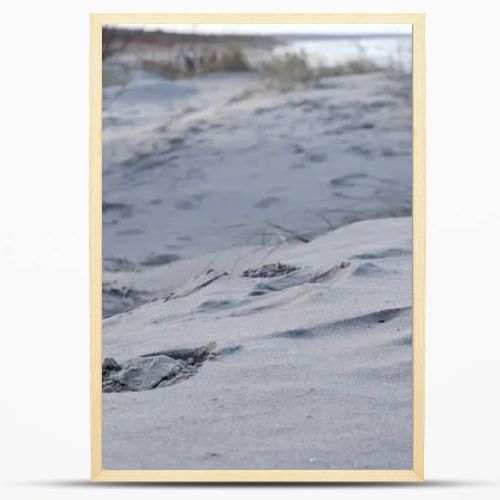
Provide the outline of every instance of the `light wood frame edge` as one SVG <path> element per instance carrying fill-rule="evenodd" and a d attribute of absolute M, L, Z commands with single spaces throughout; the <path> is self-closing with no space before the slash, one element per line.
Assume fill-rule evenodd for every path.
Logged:
<path fill-rule="evenodd" d="M 101 472 L 102 464 L 102 375 L 101 371 L 102 361 L 102 249 L 102 111 L 101 107 L 102 97 L 102 23 L 94 16 L 90 17 L 90 80 L 89 155 L 89 249 L 90 283 L 90 383 L 91 455 L 91 477 L 95 478 Z"/>
<path fill-rule="evenodd" d="M 235 14 L 184 13 L 172 14 L 144 14 L 90 14 L 90 122 L 89 221 L 90 299 L 91 447 L 91 480 L 105 482 L 334 482 L 416 482 L 424 480 L 424 375 L 425 265 L 426 240 L 425 234 L 425 14 L 406 13 L 298 14 L 263 13 Z M 289 24 L 297 23 L 310 24 L 345 23 L 354 24 L 413 24 L 413 30 L 413 469 L 408 470 L 102 470 L 102 386 L 101 373 L 102 351 L 102 295 L 102 125 L 101 101 L 102 97 L 101 48 L 103 24 L 124 24 L 174 23 L 205 24 Z"/>
<path fill-rule="evenodd" d="M 424 474 L 425 377 L 425 282 L 426 250 L 426 177 L 425 173 L 426 143 L 425 133 L 426 129 L 425 119 L 426 115 L 425 58 L 425 16 L 422 14 L 417 21 L 413 23 L 413 197 L 413 207 L 412 211 L 413 223 L 413 379 L 413 465 L 415 473 L 423 480 Z"/>
<path fill-rule="evenodd" d="M 159 482 L 182 483 L 219 483 L 226 482 L 249 483 L 259 482 L 268 483 L 283 483 L 287 482 L 304 483 L 351 482 L 418 482 L 423 480 L 412 470 L 103 470 L 91 479 L 98 482 Z"/>

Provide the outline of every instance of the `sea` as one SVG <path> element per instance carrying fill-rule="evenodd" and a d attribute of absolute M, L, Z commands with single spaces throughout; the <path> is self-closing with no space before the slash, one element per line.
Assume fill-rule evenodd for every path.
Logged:
<path fill-rule="evenodd" d="M 357 60 L 368 60 L 384 67 L 393 67 L 409 73 L 412 67 L 412 35 L 404 35 L 334 36 L 291 36 L 280 38 L 285 43 L 274 48 L 274 54 L 279 55 L 286 52 L 305 53 L 310 61 L 319 65 L 327 65 L 331 66 Z"/>

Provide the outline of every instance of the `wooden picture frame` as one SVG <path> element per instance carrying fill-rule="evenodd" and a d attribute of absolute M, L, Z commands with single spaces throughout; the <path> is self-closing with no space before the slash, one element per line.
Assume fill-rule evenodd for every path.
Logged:
<path fill-rule="evenodd" d="M 424 327 L 425 305 L 425 61 L 425 14 L 365 14 L 361 13 L 343 14 L 239 14 L 235 13 L 221 14 L 182 13 L 174 14 L 132 14 L 116 13 L 104 14 L 90 14 L 90 242 L 90 351 L 91 373 L 91 480 L 97 481 L 234 482 L 402 482 L 422 481 L 424 477 Z M 408 470 L 108 470 L 102 468 L 102 377 L 101 373 L 102 353 L 102 247 L 102 120 L 102 60 L 101 56 L 102 26 L 108 24 L 151 24 L 176 23 L 197 24 L 301 24 L 411 24 L 413 29 L 413 234 L 413 439 L 413 468 Z"/>

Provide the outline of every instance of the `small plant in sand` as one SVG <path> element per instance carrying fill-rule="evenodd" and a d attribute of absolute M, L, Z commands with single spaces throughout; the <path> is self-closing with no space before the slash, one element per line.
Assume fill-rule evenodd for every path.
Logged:
<path fill-rule="evenodd" d="M 293 52 L 286 52 L 282 55 L 274 56 L 269 60 L 262 64 L 262 69 L 264 76 L 272 82 L 276 83 L 282 86 L 292 85 L 298 83 L 308 83 L 315 79 L 315 75 L 305 52 L 302 51 L 297 53 Z"/>
<path fill-rule="evenodd" d="M 219 70 L 226 71 L 248 71 L 250 68 L 247 61 L 244 53 L 241 47 L 237 45 L 229 45 L 226 50 L 222 52 L 221 61 Z"/>

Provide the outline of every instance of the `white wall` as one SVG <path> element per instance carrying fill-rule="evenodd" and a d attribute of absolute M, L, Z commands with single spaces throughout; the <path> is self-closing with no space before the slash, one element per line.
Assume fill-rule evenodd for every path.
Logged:
<path fill-rule="evenodd" d="M 251 498 L 265 492 L 287 499 L 306 494 L 329 499 L 333 493 L 345 498 L 399 498 L 403 493 L 409 498 L 498 498 L 498 464 L 500 408 L 499 397 L 500 321 L 500 220 L 499 103 L 498 2 L 390 1 L 243 1 L 236 3 L 226 0 L 169 2 L 149 0 L 116 2 L 109 0 L 24 2 L 20 0 L 2 4 L 0 118 L 3 126 L 0 174 L 0 329 L 2 333 L 1 382 L 2 391 L 0 473 L 9 498 L 46 498 L 151 497 L 203 495 L 207 498 Z M 89 474 L 89 405 L 87 256 L 88 12 L 95 11 L 191 11 L 362 11 L 427 12 L 428 104 L 428 258 L 426 475 L 431 484 L 402 490 L 398 488 L 298 489 L 217 489 L 201 490 L 149 488 L 144 491 L 83 485 Z"/>

